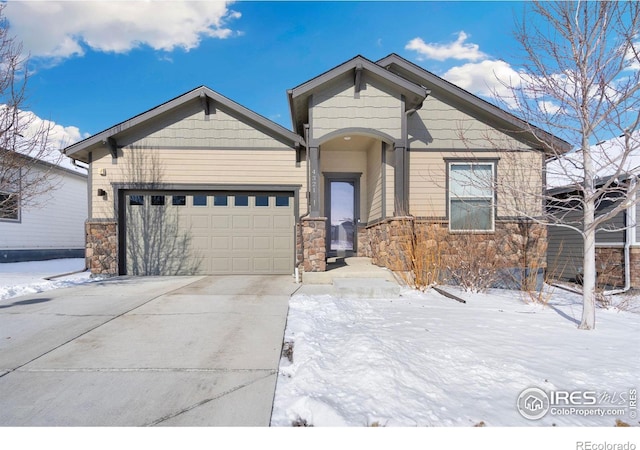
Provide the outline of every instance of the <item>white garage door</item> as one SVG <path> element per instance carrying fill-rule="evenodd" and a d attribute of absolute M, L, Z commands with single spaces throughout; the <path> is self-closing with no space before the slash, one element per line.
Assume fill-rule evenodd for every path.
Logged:
<path fill-rule="evenodd" d="M 288 274 L 293 271 L 295 242 L 294 236 L 295 224 L 293 195 L 288 193 L 204 192 L 199 193 L 133 192 L 126 195 L 126 260 L 127 274 L 136 275 L 229 274 Z"/>

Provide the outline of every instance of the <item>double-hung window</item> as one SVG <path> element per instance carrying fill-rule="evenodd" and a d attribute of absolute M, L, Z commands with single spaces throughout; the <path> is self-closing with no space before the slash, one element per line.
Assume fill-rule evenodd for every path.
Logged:
<path fill-rule="evenodd" d="M 494 231 L 495 197 L 494 190 L 495 162 L 475 162 L 457 161 L 448 163 L 449 197 L 449 227 L 451 231 Z"/>

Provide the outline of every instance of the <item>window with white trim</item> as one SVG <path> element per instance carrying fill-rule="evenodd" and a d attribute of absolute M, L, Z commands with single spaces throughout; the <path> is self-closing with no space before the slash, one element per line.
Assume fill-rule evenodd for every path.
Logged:
<path fill-rule="evenodd" d="M 15 193 L 4 192 L 0 192 L 0 220 L 15 221 L 20 221 L 20 209 L 19 194 Z"/>
<path fill-rule="evenodd" d="M 461 162 L 450 162 L 448 166 L 449 194 L 449 230 L 454 231 L 494 231 L 495 202 L 494 185 L 495 162 Z"/>

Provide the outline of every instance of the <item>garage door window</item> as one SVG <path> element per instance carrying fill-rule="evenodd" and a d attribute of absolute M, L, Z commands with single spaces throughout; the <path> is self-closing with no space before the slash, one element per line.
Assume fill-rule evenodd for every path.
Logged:
<path fill-rule="evenodd" d="M 287 196 L 276 196 L 275 206 L 278 207 L 288 207 L 289 205 L 289 197 Z"/>
<path fill-rule="evenodd" d="M 173 196 L 172 199 L 172 205 L 175 206 L 186 206 L 186 196 Z"/>
<path fill-rule="evenodd" d="M 236 195 L 234 205 L 237 206 L 248 206 L 248 198 L 250 198 L 246 195 Z"/>
<path fill-rule="evenodd" d="M 193 198 L 193 206 L 206 206 L 207 204 L 207 196 L 203 195 L 194 195 Z"/>
<path fill-rule="evenodd" d="M 144 197 L 141 195 L 131 195 L 129 198 L 129 204 L 132 206 L 140 206 L 144 205 Z"/>
<path fill-rule="evenodd" d="M 164 206 L 165 204 L 165 196 L 162 196 L 155 195 L 151 196 L 151 205 L 156 206 Z"/>
<path fill-rule="evenodd" d="M 214 196 L 214 206 L 228 206 L 228 198 L 225 194 L 225 196 L 221 196 L 218 195 Z"/>
<path fill-rule="evenodd" d="M 258 207 L 268 207 L 269 205 L 269 196 L 263 195 L 259 195 L 255 197 L 255 206 Z"/>

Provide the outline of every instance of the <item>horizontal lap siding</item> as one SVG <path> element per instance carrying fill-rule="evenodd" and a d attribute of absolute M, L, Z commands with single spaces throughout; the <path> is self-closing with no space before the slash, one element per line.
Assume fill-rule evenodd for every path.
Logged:
<path fill-rule="evenodd" d="M 410 213 L 417 216 L 438 217 L 446 217 L 447 186 L 445 158 L 458 158 L 472 160 L 487 158 L 493 158 L 498 159 L 497 172 L 497 213 L 499 217 L 520 215 L 523 210 L 534 215 L 540 214 L 542 207 L 542 200 L 540 196 L 542 189 L 542 180 L 541 171 L 542 157 L 540 153 L 532 151 L 528 152 L 498 152 L 440 151 L 414 150 L 409 152 L 410 164 Z"/>
<path fill-rule="evenodd" d="M 87 178 L 79 175 L 75 175 L 53 169 L 49 181 L 53 187 L 51 192 L 46 192 L 34 199 L 35 205 L 21 209 L 21 222 L 0 221 L 0 249 L 9 250 L 40 249 L 84 249 L 85 239 L 84 224 L 87 217 Z"/>
<path fill-rule="evenodd" d="M 440 217 L 446 216 L 446 169 L 445 158 L 475 159 L 492 158 L 498 159 L 498 216 L 513 216 L 524 210 L 531 214 L 541 213 L 542 203 L 540 196 L 542 189 L 542 154 L 525 146 L 514 139 L 440 100 L 430 95 L 419 110 L 408 118 L 410 173 L 410 212 L 417 216 Z M 525 196 L 514 196 L 519 192 L 527 192 Z"/>
<path fill-rule="evenodd" d="M 118 145 L 124 145 L 117 159 L 112 158 L 107 149 L 94 153 L 91 167 L 93 183 L 91 192 L 93 197 L 91 216 L 96 219 L 114 218 L 113 183 L 124 183 L 156 181 L 162 183 L 182 184 L 281 185 L 300 185 L 300 199 L 306 199 L 306 161 L 296 163 L 296 151 L 268 135 L 218 109 L 207 117 L 197 104 L 188 106 L 169 117 L 162 117 L 160 123 L 124 136 L 118 140 Z M 105 197 L 97 197 L 97 189 L 103 189 L 109 194 Z M 143 165 L 142 169 L 133 169 L 133 161 L 137 161 L 136 165 Z M 104 169 L 106 175 L 100 175 Z"/>
<path fill-rule="evenodd" d="M 463 112 L 430 95 L 423 104 L 422 108 L 408 118 L 409 143 L 411 148 L 440 148 L 465 150 L 466 149 L 490 149 L 494 148 L 507 149 L 522 149 L 526 147 L 514 139 Z"/>
<path fill-rule="evenodd" d="M 152 154 L 157 156 L 161 169 L 161 183 L 184 184 L 223 184 L 242 185 L 253 184 L 276 185 L 301 185 L 300 198 L 306 198 L 306 164 L 303 162 L 296 168 L 295 153 L 292 149 L 257 151 L 259 150 L 160 150 L 124 149 L 122 155 L 113 165 L 111 156 L 104 156 L 92 165 L 94 173 L 93 196 L 99 188 L 112 193 L 111 183 L 136 182 L 131 175 L 130 165 L 126 162 L 132 152 Z M 95 196 L 93 204 L 93 218 L 113 218 L 113 203 L 110 198 L 105 199 Z M 107 176 L 100 176 L 100 169 L 107 170 Z M 146 171 L 147 181 L 151 181 L 151 171 Z"/>

